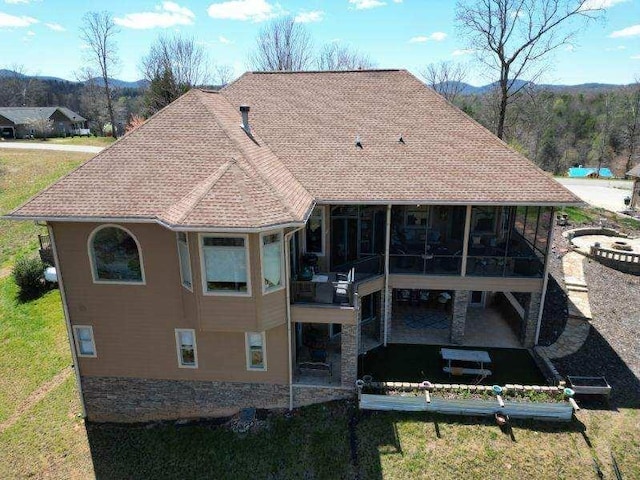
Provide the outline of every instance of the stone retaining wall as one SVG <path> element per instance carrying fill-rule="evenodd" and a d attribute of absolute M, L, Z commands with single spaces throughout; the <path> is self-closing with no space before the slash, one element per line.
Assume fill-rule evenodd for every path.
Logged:
<path fill-rule="evenodd" d="M 236 413 L 243 408 L 251 408 L 280 409 L 289 407 L 289 385 L 275 384 L 166 380 L 114 377 L 86 377 L 81 378 L 87 415 L 90 421 L 123 423 L 228 416 Z M 294 386 L 294 407 L 340 399 L 350 398 L 355 395 L 355 388 L 306 387 Z"/>

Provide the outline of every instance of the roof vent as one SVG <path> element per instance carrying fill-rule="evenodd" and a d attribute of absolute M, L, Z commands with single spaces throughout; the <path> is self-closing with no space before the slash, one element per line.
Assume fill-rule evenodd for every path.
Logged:
<path fill-rule="evenodd" d="M 250 107 L 246 105 L 241 105 L 240 108 L 239 107 L 242 117 L 242 123 L 241 127 L 244 129 L 247 134 L 251 134 L 251 131 L 249 123 L 249 115 Z"/>
<path fill-rule="evenodd" d="M 403 136 L 401 133 L 398 139 L 398 142 L 404 144 L 405 142 L 403 138 Z"/>
<path fill-rule="evenodd" d="M 357 137 L 356 135 L 355 146 L 358 148 L 363 149 L 363 146 L 359 134 Z"/>

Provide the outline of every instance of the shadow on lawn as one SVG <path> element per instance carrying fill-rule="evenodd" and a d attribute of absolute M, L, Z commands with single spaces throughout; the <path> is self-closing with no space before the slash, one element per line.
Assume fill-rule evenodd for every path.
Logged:
<path fill-rule="evenodd" d="M 632 408 L 637 410 L 640 406 L 640 380 L 593 325 L 586 341 L 576 353 L 553 361 L 559 372 L 564 376 L 570 375 L 581 376 L 604 376 L 612 388 L 609 406 L 603 397 L 593 396 L 579 396 L 578 401 L 581 407 L 585 408 L 602 409 Z"/>
<path fill-rule="evenodd" d="M 360 479 L 383 479 L 382 460 L 385 456 L 396 455 L 403 457 L 405 453 L 398 430 L 398 425 L 409 422 L 413 422 L 424 425 L 418 432 L 405 433 L 404 442 L 424 441 L 428 443 L 455 442 L 461 438 L 459 430 L 450 430 L 455 426 L 462 426 L 494 429 L 509 437 L 514 444 L 518 442 L 519 431 L 528 430 L 549 434 L 566 433 L 578 433 L 584 438 L 586 443 L 590 443 L 585 425 L 575 418 L 570 422 L 549 422 L 518 420 L 512 421 L 505 427 L 498 427 L 492 417 L 447 416 L 422 412 L 379 412 L 361 411 L 359 415 L 357 434 L 358 438 L 358 470 Z M 439 455 L 438 449 L 426 448 L 425 455 Z M 415 450 L 415 445 L 408 446 L 409 450 Z"/>

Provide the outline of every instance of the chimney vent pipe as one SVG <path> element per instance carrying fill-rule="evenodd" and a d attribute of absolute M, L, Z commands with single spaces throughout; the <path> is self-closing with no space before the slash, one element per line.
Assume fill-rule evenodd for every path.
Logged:
<path fill-rule="evenodd" d="M 242 105 L 240 106 L 240 110 L 242 117 L 242 127 L 249 135 L 250 133 L 249 116 L 250 107 L 246 105 Z"/>

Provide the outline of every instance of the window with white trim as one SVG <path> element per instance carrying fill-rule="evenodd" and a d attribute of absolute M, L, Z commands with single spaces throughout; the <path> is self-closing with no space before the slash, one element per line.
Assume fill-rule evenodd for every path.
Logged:
<path fill-rule="evenodd" d="M 250 294 L 249 285 L 249 269 L 248 236 L 229 236 L 201 235 L 201 250 L 203 266 L 203 284 L 205 292 L 235 295 L 246 295 Z"/>
<path fill-rule="evenodd" d="M 144 283 L 144 276 L 139 245 L 132 233 L 121 227 L 114 225 L 106 225 L 97 228 L 89 238 L 89 252 L 94 282 L 101 283 Z"/>
<path fill-rule="evenodd" d="M 305 232 L 305 249 L 306 253 L 313 253 L 320 256 L 324 255 L 324 208 L 321 206 L 315 206 L 307 222 Z"/>
<path fill-rule="evenodd" d="M 283 241 L 282 232 L 270 234 L 261 234 L 261 241 L 262 268 L 263 288 L 264 293 L 271 291 L 277 290 L 283 287 L 283 278 L 284 274 L 283 261 Z"/>
<path fill-rule="evenodd" d="M 195 329 L 175 329 L 176 344 L 179 368 L 197 368 L 197 351 L 195 335 Z"/>
<path fill-rule="evenodd" d="M 264 332 L 259 333 L 257 332 L 247 332 L 246 335 L 247 370 L 267 370 L 266 355 L 266 337 Z"/>
<path fill-rule="evenodd" d="M 188 242 L 186 233 L 182 232 L 177 232 L 177 239 L 180 271 L 182 285 L 187 289 L 192 290 L 192 275 Z"/>
<path fill-rule="evenodd" d="M 73 327 L 74 339 L 77 355 L 80 357 L 97 357 L 92 326 L 86 326 L 78 325 Z"/>

